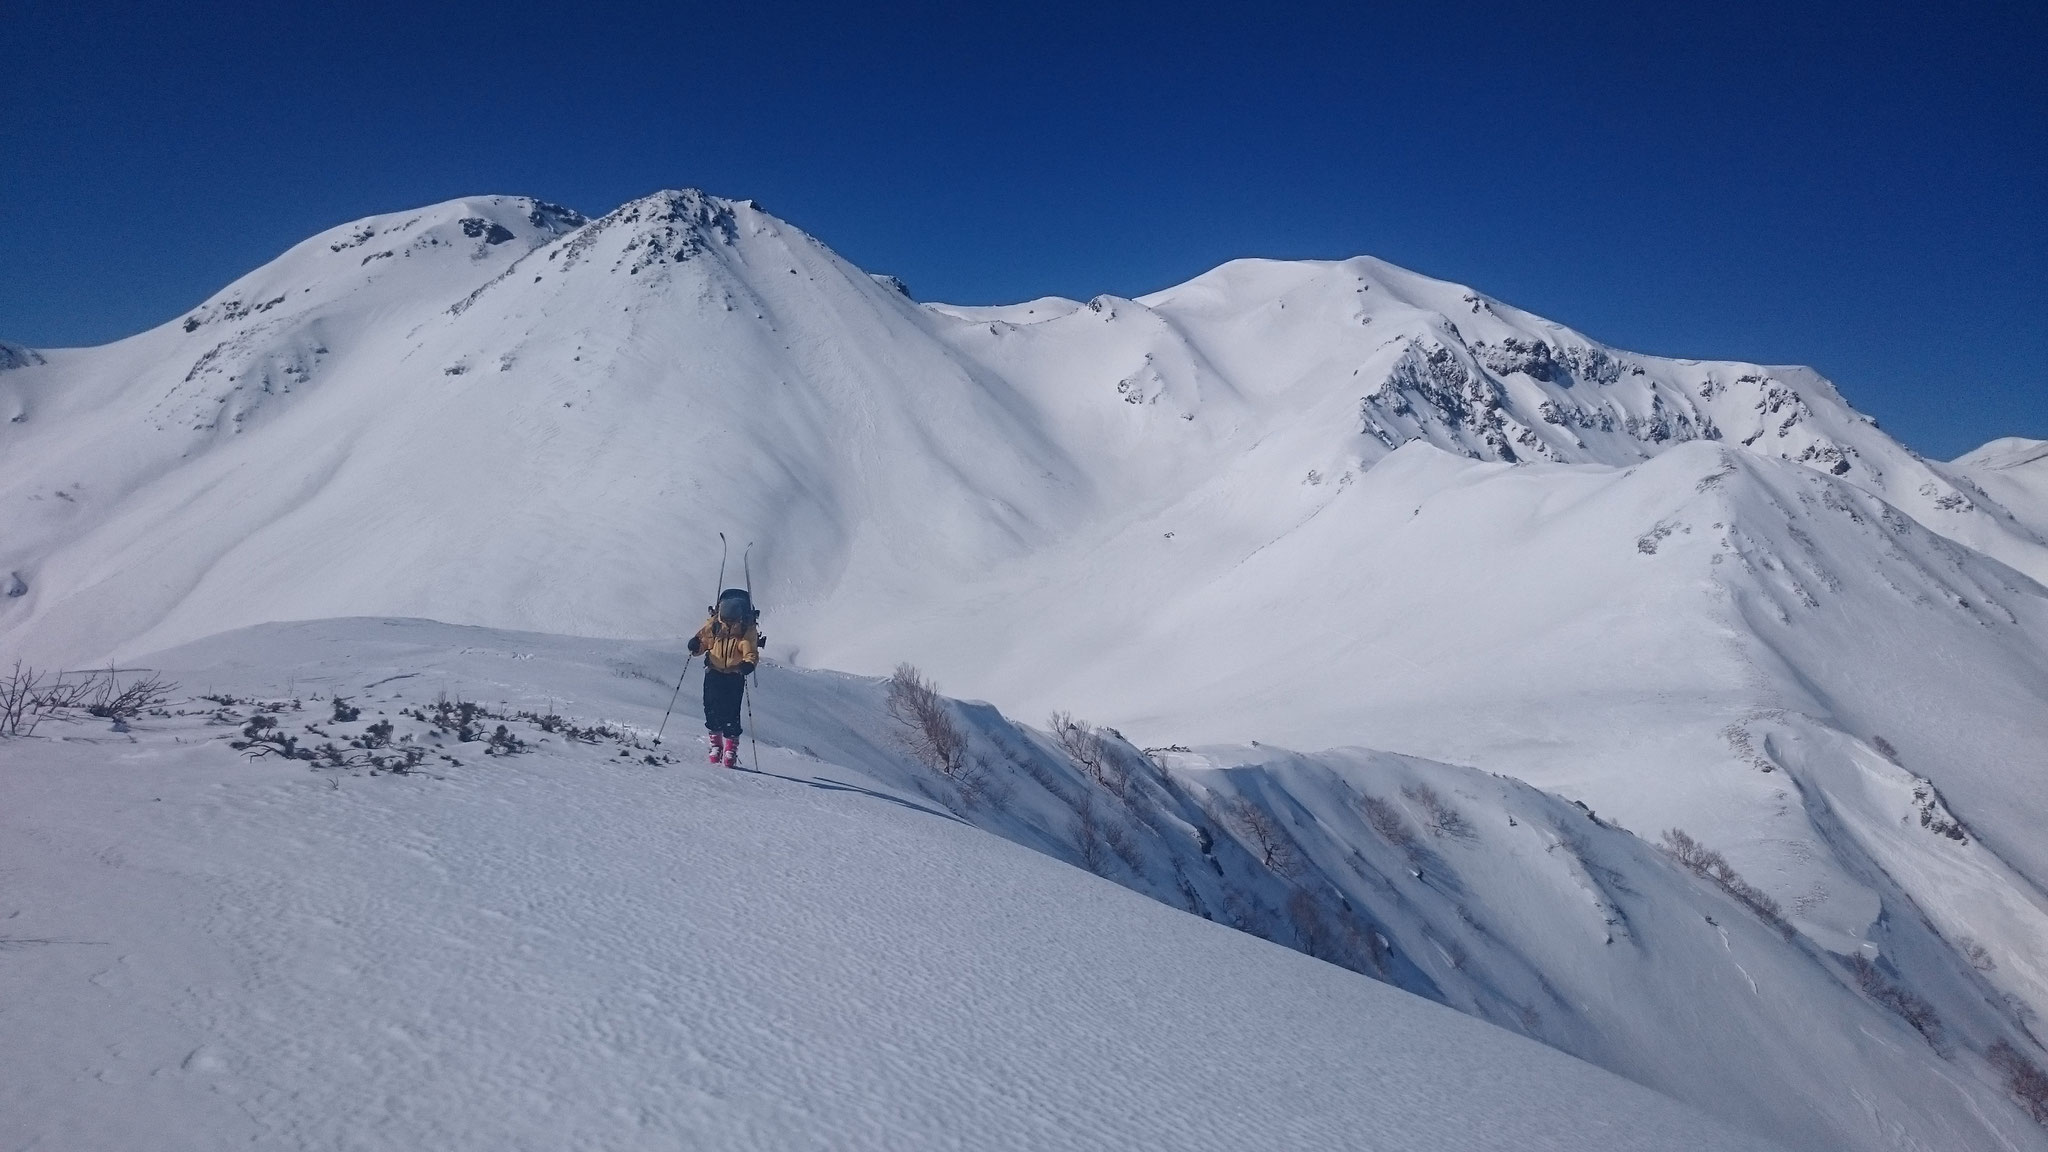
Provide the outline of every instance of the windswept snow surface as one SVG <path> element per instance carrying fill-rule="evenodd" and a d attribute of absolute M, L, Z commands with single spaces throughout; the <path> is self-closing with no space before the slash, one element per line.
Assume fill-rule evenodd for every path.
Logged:
<path fill-rule="evenodd" d="M 1590 1065 L 1363 977 L 1182 913 L 966 825 L 926 798 L 785 746 L 763 745 L 758 774 L 643 761 L 554 737 L 519 755 L 488 758 L 451 739 L 426 776 L 365 776 L 237 755 L 206 716 L 255 710 L 195 701 L 197 713 L 139 720 L 128 733 L 60 721 L 30 740 L 0 741 L 0 1022 L 0 1115 L 8 1149 L 908 1148 L 1761 1150 L 1768 1146 Z M 631 674 L 613 646 L 406 622 L 358 622 L 244 632 L 161 661 L 215 696 L 302 694 L 311 712 L 278 712 L 289 723 L 355 729 L 441 693 L 656 716 L 665 687 Z M 859 743 L 827 704 L 860 710 L 843 677 L 779 676 L 784 736 Z M 333 725 L 312 693 L 354 695 L 363 722 Z"/>

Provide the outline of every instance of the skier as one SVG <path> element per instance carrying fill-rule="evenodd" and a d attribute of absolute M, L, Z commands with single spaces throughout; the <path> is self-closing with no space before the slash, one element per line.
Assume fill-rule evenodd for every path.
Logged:
<path fill-rule="evenodd" d="M 703 707 L 712 764 L 737 767 L 738 739 L 742 731 L 740 719 L 746 677 L 755 671 L 763 641 L 755 625 L 760 613 L 752 606 L 749 594 L 744 589 L 724 589 L 705 623 L 687 645 L 691 653 L 704 653 L 706 663 L 703 691 Z"/>

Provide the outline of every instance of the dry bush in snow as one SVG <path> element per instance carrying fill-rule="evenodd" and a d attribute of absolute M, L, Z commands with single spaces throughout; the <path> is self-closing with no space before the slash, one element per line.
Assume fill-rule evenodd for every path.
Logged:
<path fill-rule="evenodd" d="M 954 720 L 935 683 L 923 677 L 914 666 L 904 662 L 898 666 L 887 685 L 887 708 L 899 726 L 898 738 L 913 757 L 948 779 L 960 778 L 968 766 L 966 735 Z"/>
<path fill-rule="evenodd" d="M 1781 906 L 1770 896 L 1743 879 L 1721 854 L 1708 848 L 1680 829 L 1669 829 L 1662 836 L 1664 850 L 1680 864 L 1701 877 L 1710 879 L 1789 939 L 1795 933 L 1783 916 Z"/>
<path fill-rule="evenodd" d="M 1359 802 L 1369 824 L 1376 832 L 1390 843 L 1411 853 L 1420 846 L 1418 840 L 1397 806 L 1380 797 L 1365 793 Z"/>
<path fill-rule="evenodd" d="M 1129 783 L 1127 769 L 1118 756 L 1111 741 L 1103 732 L 1084 721 L 1077 721 L 1067 712 L 1056 712 L 1049 719 L 1049 726 L 1057 741 L 1082 773 L 1116 797 L 1129 802 Z"/>
<path fill-rule="evenodd" d="M 1273 939 L 1268 916 L 1256 898 L 1225 881 L 1221 893 L 1224 910 L 1230 925 L 1245 933 L 1265 939 Z"/>
<path fill-rule="evenodd" d="M 1074 838 L 1077 852 L 1087 869 L 1098 875 L 1105 875 L 1110 855 L 1109 847 L 1103 833 L 1103 827 L 1092 800 L 1084 799 L 1076 809 L 1076 820 Z"/>
<path fill-rule="evenodd" d="M 121 721 L 161 707 L 179 686 L 147 671 L 123 685 L 118 670 L 47 674 L 17 661 L 10 674 L 0 677 L 0 736 L 30 736 L 42 720 L 71 711 L 82 711 L 93 716 Z"/>
<path fill-rule="evenodd" d="M 137 716 L 164 704 L 178 686 L 144 669 L 125 685 L 121 683 L 119 670 L 109 667 L 103 674 L 97 672 L 85 674 L 89 688 L 79 692 L 90 691 L 91 701 L 84 707 L 87 713 L 97 717 L 121 720 Z"/>
<path fill-rule="evenodd" d="M 1943 1026 L 1931 1004 L 1908 989 L 1893 982 L 1870 960 L 1858 955 L 1848 958 L 1848 966 L 1859 987 L 1874 1000 L 1902 1017 L 1934 1047 L 1940 1049 L 1943 1043 Z"/>
<path fill-rule="evenodd" d="M 1392 948 L 1386 938 L 1368 924 L 1353 916 L 1346 916 L 1341 922 L 1344 965 L 1362 974 L 1383 980 L 1388 976 L 1387 962 Z"/>
<path fill-rule="evenodd" d="M 1130 870 L 1134 875 L 1142 878 L 1146 875 L 1143 865 L 1143 859 L 1133 835 L 1132 825 L 1120 815 L 1113 814 L 1101 824 L 1102 839 L 1107 846 Z"/>
<path fill-rule="evenodd" d="M 1992 1045 L 1987 1054 L 1990 1063 L 2006 1077 L 2007 1087 L 2024 1110 L 2038 1123 L 2048 1127 L 2048 1075 L 2023 1053 L 2003 1038 Z"/>
<path fill-rule="evenodd" d="M 1402 794 L 1425 812 L 1425 827 L 1434 836 L 1467 839 L 1473 835 L 1473 830 L 1462 814 L 1452 807 L 1433 787 L 1426 783 L 1416 783 L 1402 789 Z"/>
<path fill-rule="evenodd" d="M 0 678 L 0 736 L 30 736 L 42 716 L 36 705 L 43 674 L 16 661 L 10 674 Z"/>
<path fill-rule="evenodd" d="M 1287 918 L 1294 930 L 1300 950 L 1311 957 L 1328 960 L 1336 959 L 1338 936 L 1329 923 L 1315 898 L 1304 888 L 1296 887 L 1291 890 L 1286 905 Z"/>
<path fill-rule="evenodd" d="M 1299 861 L 1296 847 L 1275 816 L 1268 810 L 1242 797 L 1232 797 L 1220 806 L 1219 821 L 1234 826 L 1265 867 L 1284 877 L 1292 877 L 1299 869 Z"/>

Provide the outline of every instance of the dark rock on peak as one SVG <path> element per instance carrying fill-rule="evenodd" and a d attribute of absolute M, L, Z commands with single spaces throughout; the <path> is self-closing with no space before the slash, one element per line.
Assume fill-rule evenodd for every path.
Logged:
<path fill-rule="evenodd" d="M 588 222 L 588 218 L 576 210 L 549 202 L 532 200 L 532 207 L 527 216 L 528 222 L 535 227 L 558 235 L 581 227 Z"/>
<path fill-rule="evenodd" d="M 628 273 L 637 273 L 662 262 L 681 263 L 709 250 L 713 244 L 733 245 L 739 233 L 734 204 L 693 189 L 667 190 L 630 202 L 585 226 L 561 251 L 563 269 L 576 265 L 606 234 L 615 231 L 628 238 L 622 246 L 630 258 L 621 261 Z"/>
<path fill-rule="evenodd" d="M 34 349 L 0 340 L 0 371 L 46 364 L 44 357 Z"/>
<path fill-rule="evenodd" d="M 870 273 L 870 278 L 883 287 L 900 294 L 906 298 L 914 299 L 906 282 L 895 276 L 891 275 Z"/>
<path fill-rule="evenodd" d="M 464 235 L 471 238 L 482 238 L 486 244 L 493 245 L 513 240 L 516 235 L 502 225 L 479 217 L 467 217 L 460 221 Z"/>

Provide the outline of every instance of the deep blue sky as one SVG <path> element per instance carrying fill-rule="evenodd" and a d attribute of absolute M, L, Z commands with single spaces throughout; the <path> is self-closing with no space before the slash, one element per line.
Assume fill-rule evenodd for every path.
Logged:
<path fill-rule="evenodd" d="M 1467 284 L 1631 350 L 1816 365 L 1909 445 L 1945 458 L 1998 434 L 2048 435 L 2048 4 L 2000 4 L 1250 4 L 1191 17 L 1187 4 L 560 4 L 14 3 L 0 8 L 0 337 L 43 346 L 103 342 L 164 321 L 311 232 L 357 217 L 478 192 L 532 194 L 595 213 L 665 185 L 755 198 L 869 269 L 902 275 L 920 298 L 972 302 L 1147 292 L 1237 256 L 1341 257 L 1365 252 Z"/>

